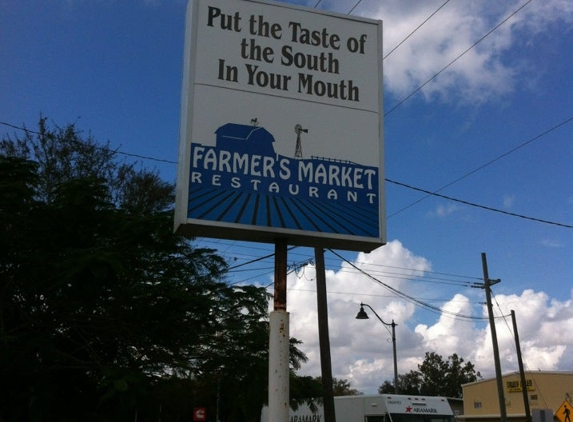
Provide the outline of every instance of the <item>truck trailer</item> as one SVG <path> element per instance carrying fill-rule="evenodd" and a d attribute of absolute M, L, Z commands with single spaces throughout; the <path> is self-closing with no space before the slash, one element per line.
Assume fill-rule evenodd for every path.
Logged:
<path fill-rule="evenodd" d="M 385 394 L 383 395 L 368 395 L 340 396 L 334 398 L 336 422 L 455 422 L 454 414 L 446 397 L 440 397 Z M 323 407 L 319 404 L 316 412 L 312 412 L 307 405 L 301 405 L 296 410 L 290 409 L 289 422 L 332 422 L 325 421 Z M 261 422 L 270 422 L 268 407 L 264 407 L 261 416 Z"/>

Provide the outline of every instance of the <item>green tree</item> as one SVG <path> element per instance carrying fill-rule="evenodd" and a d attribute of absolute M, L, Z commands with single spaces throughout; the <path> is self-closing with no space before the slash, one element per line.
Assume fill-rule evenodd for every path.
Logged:
<path fill-rule="evenodd" d="M 399 375 L 400 392 L 403 394 L 416 394 L 432 396 L 444 396 L 454 398 L 462 398 L 462 384 L 475 381 L 481 378 L 481 374 L 475 371 L 474 365 L 470 362 L 466 362 L 456 354 L 449 356 L 447 361 L 443 361 L 443 357 L 434 352 L 426 352 L 424 361 L 418 365 L 418 370 L 403 375 Z M 393 383 L 389 381 L 385 381 L 379 388 L 379 393 L 393 393 L 394 390 Z"/>
<path fill-rule="evenodd" d="M 267 313 L 268 296 L 264 288 L 231 286 L 224 282 L 227 265 L 215 251 L 197 247 L 172 231 L 173 185 L 162 181 L 157 173 L 120 162 L 108 145 L 101 146 L 90 136 L 84 136 L 72 125 L 50 128 L 45 118 L 40 118 L 38 131 L 29 131 L 21 138 L 6 137 L 0 144 L 0 370 L 0 420 L 65 421 L 104 421 L 140 419 L 190 420 L 192 407 L 205 405 L 229 415 L 225 420 L 257 420 L 266 393 L 268 328 Z M 305 359 L 292 340 L 293 369 Z M 216 406 L 217 393 L 226 399 Z"/>
<path fill-rule="evenodd" d="M 421 375 L 418 371 L 410 371 L 409 373 L 403 374 L 398 374 L 399 390 L 400 394 L 413 395 L 420 395 Z M 379 394 L 394 394 L 395 390 L 393 381 L 386 380 L 378 389 Z"/>
<path fill-rule="evenodd" d="M 345 379 L 338 379 L 333 376 L 333 390 L 334 396 L 345 396 L 358 395 L 363 394 L 355 389 L 351 388 L 351 382 Z M 316 382 L 320 385 L 322 385 L 322 378 L 322 376 L 315 377 Z"/>

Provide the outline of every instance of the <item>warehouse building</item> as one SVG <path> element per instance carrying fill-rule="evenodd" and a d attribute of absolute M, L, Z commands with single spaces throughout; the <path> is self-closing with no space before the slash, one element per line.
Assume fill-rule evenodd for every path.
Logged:
<path fill-rule="evenodd" d="M 571 411 L 573 403 L 573 372 L 539 371 L 526 371 L 525 376 L 530 412 L 534 422 L 573 422 L 573 415 Z M 499 402 L 499 398 L 496 378 L 492 378 L 462 385 L 463 392 L 464 414 L 457 417 L 460 422 L 496 422 L 501 420 Z M 522 389 L 519 372 L 502 375 L 507 421 L 512 422 L 527 422 Z"/>

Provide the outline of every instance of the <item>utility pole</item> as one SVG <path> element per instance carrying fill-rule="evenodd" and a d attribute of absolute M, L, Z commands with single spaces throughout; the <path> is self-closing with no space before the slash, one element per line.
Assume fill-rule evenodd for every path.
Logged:
<path fill-rule="evenodd" d="M 507 422 L 507 417 L 504 394 L 500 360 L 498 344 L 491 297 L 491 286 L 500 282 L 500 279 L 494 280 L 489 279 L 486 255 L 487 254 L 481 253 L 484 282 L 483 288 L 485 288 L 489 321 L 492 338 L 497 385 L 500 411 L 501 422 Z"/>
<path fill-rule="evenodd" d="M 331 360 L 329 336 L 328 315 L 325 269 L 324 256 L 324 250 L 320 247 L 315 247 L 316 274 L 317 294 L 317 302 L 318 324 L 321 364 L 322 381 L 323 391 L 324 417 L 325 422 L 336 422 L 333 387 L 332 369 Z"/>
<path fill-rule="evenodd" d="M 511 310 L 512 322 L 513 323 L 514 335 L 516 346 L 520 376 L 522 392 L 525 412 L 526 422 L 532 422 L 532 419 L 530 409 L 526 382 L 523 364 L 520 345 L 519 337 L 516 320 L 515 314 L 514 310 Z"/>

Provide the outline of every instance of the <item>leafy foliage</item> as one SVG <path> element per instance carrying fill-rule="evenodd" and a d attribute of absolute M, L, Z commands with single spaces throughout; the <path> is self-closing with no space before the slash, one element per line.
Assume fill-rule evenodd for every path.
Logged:
<path fill-rule="evenodd" d="M 351 382 L 345 379 L 338 379 L 333 376 L 332 382 L 333 380 L 333 396 L 345 396 L 358 395 L 363 394 L 355 389 L 351 388 Z M 319 376 L 315 378 L 316 382 L 322 385 L 322 377 Z"/>
<path fill-rule="evenodd" d="M 442 396 L 454 398 L 462 398 L 462 384 L 476 381 L 481 378 L 480 373 L 475 371 L 474 365 L 469 361 L 464 364 L 464 359 L 455 354 L 449 356 L 447 361 L 444 361 L 442 357 L 434 352 L 427 352 L 424 361 L 418 365 L 418 371 L 410 371 L 409 373 L 398 376 L 399 388 L 401 394 L 425 395 L 432 396 Z M 379 388 L 379 393 L 394 393 L 394 384 L 389 381 L 385 381 Z"/>
<path fill-rule="evenodd" d="M 268 296 L 264 289 L 251 286 L 233 287 L 225 283 L 226 262 L 212 250 L 200 248 L 172 232 L 173 185 L 161 181 L 157 173 L 119 162 L 108 146 L 100 147 L 90 136 L 84 137 L 72 126 L 49 128 L 45 118 L 40 119 L 38 132 L 27 132 L 23 138 L 5 139 L 0 143 L 0 362 L 0 420 L 83 421 L 146 420 L 191 420 L 193 406 L 219 410 L 223 421 L 256 421 L 266 397 L 268 328 L 267 315 Z M 293 369 L 306 359 L 291 340 Z"/>
<path fill-rule="evenodd" d="M 410 371 L 409 373 L 403 374 L 398 374 L 399 390 L 400 394 L 411 395 L 420 395 L 421 373 L 417 371 Z M 379 388 L 378 391 L 381 394 L 394 394 L 395 390 L 393 381 L 386 380 Z"/>

